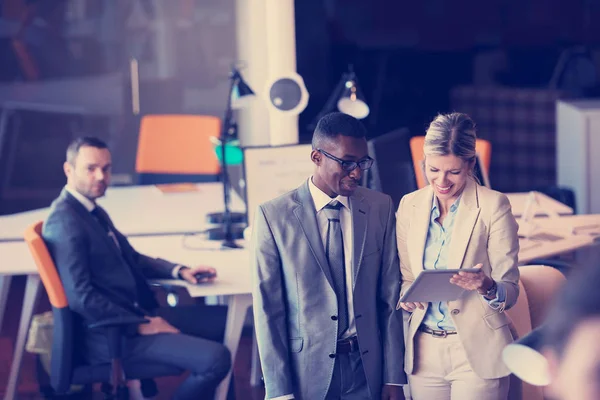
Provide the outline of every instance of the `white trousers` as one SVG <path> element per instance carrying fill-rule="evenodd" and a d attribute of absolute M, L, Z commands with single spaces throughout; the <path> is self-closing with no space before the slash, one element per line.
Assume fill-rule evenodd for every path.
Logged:
<path fill-rule="evenodd" d="M 448 336 L 444 338 L 438 338 L 423 332 L 416 332 L 415 367 L 412 374 L 408 376 L 410 390 L 413 400 L 507 400 L 509 385 L 509 376 L 498 379 L 482 379 L 472 370 L 463 347 L 457 334 Z"/>

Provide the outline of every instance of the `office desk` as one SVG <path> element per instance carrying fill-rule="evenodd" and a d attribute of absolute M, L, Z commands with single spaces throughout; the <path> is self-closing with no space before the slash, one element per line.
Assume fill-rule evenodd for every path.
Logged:
<path fill-rule="evenodd" d="M 549 212 L 563 216 L 564 215 L 572 215 L 574 210 L 570 207 L 540 192 L 536 192 L 537 198 L 539 204 L 535 206 L 535 212 L 533 216 L 546 216 L 545 212 Z M 518 218 L 522 216 L 525 210 L 530 193 L 531 192 L 524 192 L 520 193 L 506 193 L 507 196 L 511 204 L 513 215 Z"/>
<path fill-rule="evenodd" d="M 16 396 L 17 385 L 29 327 L 35 306 L 40 284 L 40 279 L 35 265 L 27 245 L 22 242 L 10 242 L 0 243 L 0 253 L 2 256 L 2 263 L 0 266 L 0 328 L 6 306 L 6 301 L 11 278 L 15 275 L 27 275 L 25 291 L 21 310 L 21 314 L 8 381 L 4 398 L 4 400 L 14 400 Z"/>
<path fill-rule="evenodd" d="M 124 234 L 128 236 L 154 235 L 161 234 L 181 234 L 201 231 L 210 226 L 205 222 L 206 214 L 223 211 L 223 187 L 221 183 L 203 183 L 193 186 L 197 190 L 166 193 L 153 185 L 121 187 L 112 187 L 107 190 L 106 195 L 98 200 L 98 204 L 105 208 L 117 228 Z M 49 212 L 49 207 L 0 217 L 0 241 L 23 241 L 23 233 L 28 226 L 38 221 L 45 219 Z M 231 211 L 245 211 L 245 205 L 243 201 L 235 192 L 231 190 Z"/>
<path fill-rule="evenodd" d="M 226 296 L 228 300 L 228 310 L 224 343 L 235 357 L 241 335 L 246 312 L 251 305 L 251 285 L 248 253 L 246 249 L 220 250 L 214 242 L 207 242 L 196 237 L 188 238 L 185 243 L 190 247 L 201 248 L 201 251 L 183 247 L 183 235 L 170 235 L 168 236 L 151 236 L 130 238 L 130 242 L 138 251 L 151 256 L 159 256 L 172 261 L 190 265 L 204 264 L 215 267 L 219 277 L 213 284 L 191 285 L 181 281 L 164 281 L 185 287 L 192 297 L 215 296 Z M 4 400 L 13 400 L 15 396 L 26 340 L 40 284 L 40 280 L 34 262 L 24 241 L 0 243 L 0 252 L 6 262 L 2 264 L 0 272 L 6 276 L 15 275 L 28 275 L 21 315 L 8 384 Z M 216 399 L 222 400 L 226 399 L 231 373 L 222 382 L 217 390 Z"/>
<path fill-rule="evenodd" d="M 222 296 L 227 296 L 228 308 L 224 344 L 230 351 L 233 359 L 235 358 L 242 332 L 243 326 L 247 311 L 252 304 L 251 289 L 251 273 L 249 263 L 249 254 L 247 248 L 240 249 L 220 250 L 217 243 L 204 241 L 198 237 L 186 237 L 186 247 L 183 246 L 183 236 L 169 236 L 165 237 L 155 236 L 152 237 L 140 237 L 130 238 L 130 242 L 137 251 L 147 255 L 164 258 L 168 260 L 186 265 L 196 265 L 201 264 L 214 267 L 217 271 L 217 279 L 212 284 L 192 285 L 182 281 L 167 281 L 185 287 L 191 297 Z M 215 395 L 216 400 L 226 400 L 231 375 L 231 371 L 219 386 Z"/>
<path fill-rule="evenodd" d="M 221 211 L 223 207 L 223 187 L 221 183 L 205 183 L 191 186 L 197 190 L 169 193 L 165 193 L 153 185 L 109 188 L 105 197 L 98 200 L 99 204 L 107 210 L 117 229 L 127 236 L 179 234 L 203 231 L 209 226 L 205 220 L 207 214 L 217 211 Z M 26 228 L 34 223 L 45 219 L 49 212 L 49 207 L 0 217 L 0 242 L 24 241 L 23 235 Z M 12 274 L 3 274 L 4 265 L 0 265 L 0 330 L 2 326 L 4 308 L 3 301 L 7 297 Z M 244 202 L 236 193 L 231 191 L 231 210 L 236 211 L 243 211 L 245 207 Z M 0 249 L 0 262 L 9 258 Z"/>
<path fill-rule="evenodd" d="M 535 218 L 529 223 L 519 220 L 519 235 L 524 237 L 520 239 L 519 265 L 525 264 L 537 258 L 545 258 L 573 251 L 597 243 L 600 238 L 600 214 L 593 214 L 589 215 L 578 215 L 562 216 L 558 218 Z M 548 235 L 555 236 L 554 239 Z"/>
<path fill-rule="evenodd" d="M 179 234 L 203 231 L 208 226 L 204 217 L 211 212 L 220 212 L 223 208 L 222 183 L 204 183 L 196 185 L 196 191 L 165 193 L 154 185 L 122 187 L 112 187 L 108 189 L 106 195 L 98 200 L 99 204 L 105 208 L 119 230 L 127 236 L 134 236 L 164 234 Z M 50 208 L 44 208 L 10 215 L 0 216 L 0 241 L 23 241 L 23 232 L 30 225 L 40 220 L 45 220 Z M 539 215 L 544 210 L 552 210 L 560 215 L 569 215 L 574 212 L 571 208 L 543 194 L 537 193 L 540 204 L 537 210 Z M 507 193 L 514 215 L 519 218 L 524 211 L 529 193 Z M 242 199 L 232 190 L 231 195 L 231 211 L 245 211 L 245 205 Z"/>

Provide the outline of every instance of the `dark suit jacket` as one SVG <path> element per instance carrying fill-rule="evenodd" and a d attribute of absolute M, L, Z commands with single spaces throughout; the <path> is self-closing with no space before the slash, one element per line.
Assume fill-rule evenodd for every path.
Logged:
<path fill-rule="evenodd" d="M 110 318 L 147 315 L 152 314 L 158 305 L 146 279 L 169 279 L 175 264 L 164 260 L 147 257 L 135 251 L 124 236 L 110 223 L 111 228 L 117 237 L 120 249 L 92 214 L 75 198 L 64 189 L 59 197 L 52 203 L 51 211 L 43 226 L 43 237 L 57 268 L 65 290 L 70 309 L 81 316 L 85 325 Z"/>

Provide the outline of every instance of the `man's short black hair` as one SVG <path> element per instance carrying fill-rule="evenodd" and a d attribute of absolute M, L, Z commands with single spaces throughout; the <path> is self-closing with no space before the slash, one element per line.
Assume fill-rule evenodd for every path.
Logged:
<path fill-rule="evenodd" d="M 80 148 L 85 146 L 94 147 L 100 149 L 107 149 L 108 147 L 106 143 L 100 139 L 95 137 L 78 137 L 71 142 L 67 148 L 66 155 L 66 159 L 70 164 L 74 165 L 76 159 L 79 152 Z"/>
<path fill-rule="evenodd" d="M 347 136 L 358 138 L 366 138 L 367 132 L 361 121 L 349 115 L 339 112 L 333 112 L 322 117 L 318 122 L 313 134 L 312 143 L 313 149 L 321 148 L 326 141 L 333 141 L 338 135 Z"/>
<path fill-rule="evenodd" d="M 546 322 L 544 329 L 544 340 L 545 344 L 555 349 L 558 354 L 562 354 L 572 334 L 582 322 L 595 318 L 600 318 L 600 269 L 595 265 L 588 265 L 585 270 L 572 273 L 565 285 L 559 292 L 548 316 Z"/>

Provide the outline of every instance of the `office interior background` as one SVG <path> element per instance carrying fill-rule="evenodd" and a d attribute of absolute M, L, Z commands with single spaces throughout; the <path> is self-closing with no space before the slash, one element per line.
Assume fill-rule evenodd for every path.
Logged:
<path fill-rule="evenodd" d="M 63 163 L 66 144 L 77 135 L 97 136 L 108 142 L 113 155 L 113 186 L 127 186 L 141 183 L 136 163 L 141 122 L 146 115 L 210 115 L 223 122 L 228 106 L 231 72 L 233 64 L 257 96 L 248 108 L 234 111 L 235 135 L 240 147 L 309 143 L 316 118 L 331 105 L 332 94 L 350 70 L 370 111 L 363 121 L 372 140 L 393 132 L 402 132 L 404 146 L 387 148 L 395 157 L 404 159 L 411 168 L 409 138 L 424 135 L 428 123 L 439 113 L 457 111 L 469 114 L 478 125 L 478 135 L 493 145 L 489 175 L 492 188 L 504 192 L 540 191 L 584 214 L 600 214 L 600 188 L 596 181 L 600 163 L 584 155 L 589 150 L 600 151 L 600 126 L 578 120 L 600 115 L 600 0 L 369 0 L 0 0 L 0 216 L 47 207 L 64 185 Z M 0 393 L 8 376 L 18 316 L 8 311 L 0 340 Z M 32 355 L 24 364 L 32 376 L 23 373 L 18 391 L 26 398 L 39 398 Z M 274 81 L 291 76 L 302 78 L 281 83 L 282 96 L 303 104 L 298 114 L 280 107 L 272 97 Z M 18 309 L 25 281 L 15 279 L 7 303 Z M 243 172 L 232 166 L 229 178 L 235 191 L 244 196 Z M 414 171 L 397 167 L 397 181 L 414 182 Z M 600 255 L 597 246 L 588 249 L 583 261 Z M 380 172 L 388 168 L 383 155 L 376 166 Z M 583 183 L 567 174 L 587 173 Z M 578 137 L 590 146 L 573 146 Z M 243 348 L 249 353 L 252 341 L 247 338 Z M 236 385 L 249 385 L 237 378 Z M 248 366 L 237 363 L 238 371 Z"/>

